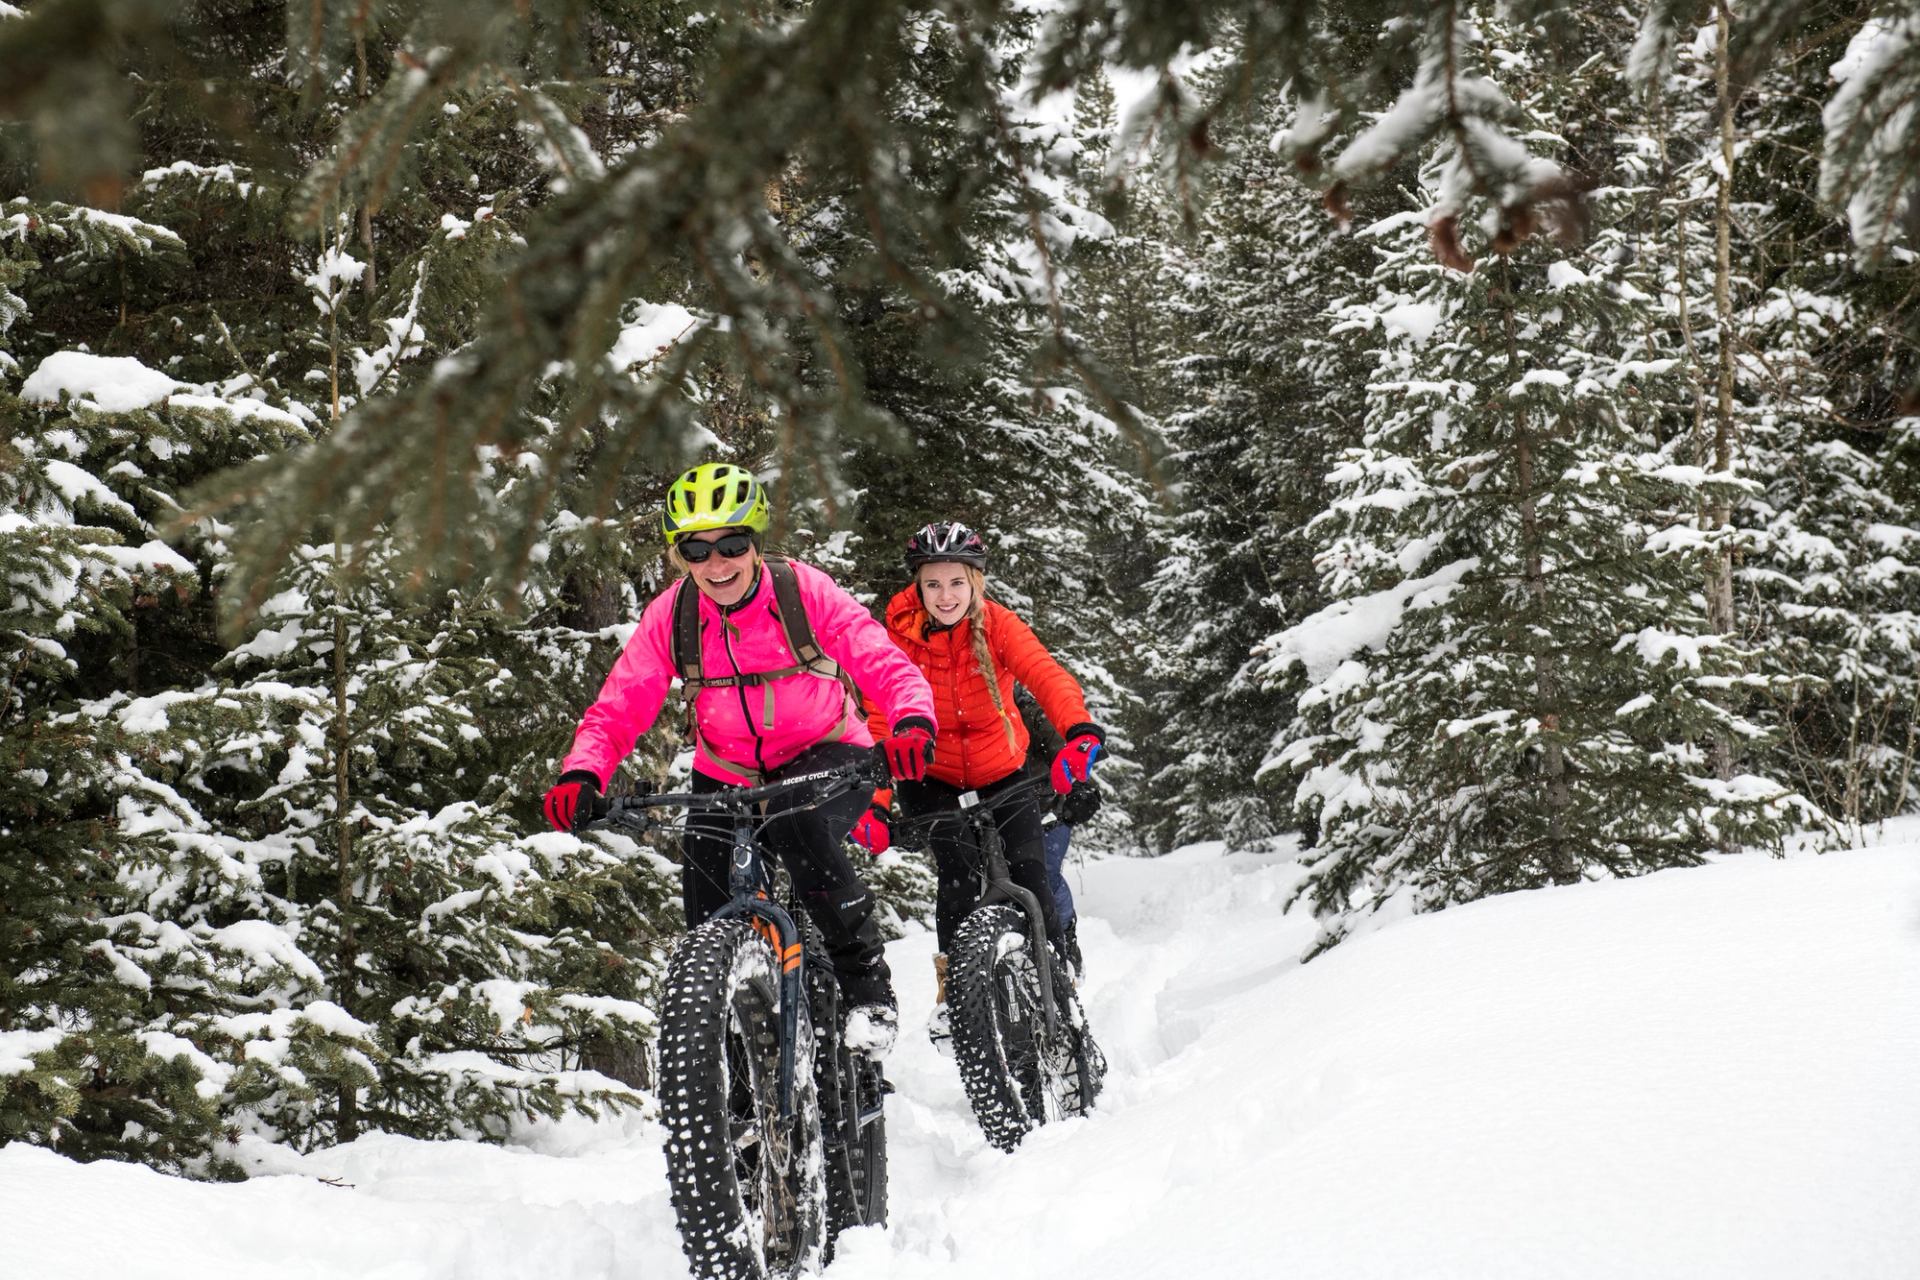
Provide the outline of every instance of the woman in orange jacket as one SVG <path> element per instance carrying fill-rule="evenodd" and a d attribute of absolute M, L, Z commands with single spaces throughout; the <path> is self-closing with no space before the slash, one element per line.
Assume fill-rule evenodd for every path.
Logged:
<path fill-rule="evenodd" d="M 892 798 L 904 819 L 933 819 L 928 841 L 937 866 L 937 973 L 959 925 L 975 904 L 981 871 L 970 830 L 958 813 L 958 795 L 976 789 L 998 823 L 1012 880 L 1036 895 L 1044 914 L 1047 932 L 1062 956 L 1074 957 L 1055 910 L 1044 863 L 1041 798 L 1015 785 L 1029 778 L 1029 735 L 1015 702 L 1015 682 L 1028 687 L 1065 741 L 1052 763 L 1051 782 L 1059 794 L 1092 787 L 1088 777 L 1101 749 L 1103 733 L 1091 720 L 1079 685 L 1016 614 L 986 596 L 987 549 L 980 535 L 962 524 L 944 522 L 926 525 L 909 540 L 905 561 L 914 581 L 889 602 L 884 617 L 889 635 L 925 675 L 934 693 L 937 747 L 924 780 L 900 782 Z M 886 811 L 877 804 L 856 826 L 852 837 L 877 854 L 889 845 Z"/>

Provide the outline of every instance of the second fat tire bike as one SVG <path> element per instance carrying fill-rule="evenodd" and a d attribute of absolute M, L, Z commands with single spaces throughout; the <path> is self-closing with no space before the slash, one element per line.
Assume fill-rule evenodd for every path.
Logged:
<path fill-rule="evenodd" d="M 802 809 L 884 780 L 884 765 L 865 761 L 763 785 L 708 793 L 666 793 L 603 800 L 593 823 L 649 832 L 661 825 L 654 811 L 676 808 L 722 813 L 733 821 L 729 904 L 683 937 L 670 959 L 660 1027 L 659 1088 L 671 1197 L 690 1269 L 701 1280 L 790 1280 L 825 1267 L 841 1230 L 886 1221 L 887 1171 L 883 1102 L 889 1087 L 878 1061 L 845 1045 L 845 1017 L 837 982 L 811 920 L 775 900 L 773 874 L 757 839 L 767 801 L 812 792 Z"/>
<path fill-rule="evenodd" d="M 959 809 L 972 833 L 983 889 L 974 909 L 962 921 L 949 952 L 946 986 L 953 1052 L 972 1109 L 991 1145 L 1010 1151 L 1036 1126 L 1088 1112 L 1104 1084 L 1106 1061 L 1092 1035 L 1066 963 L 1047 939 L 1042 908 L 1034 894 L 1011 880 L 1000 833 L 989 803 L 975 790 L 958 796 Z M 998 794 L 992 804 L 1038 803 L 1039 788 L 1050 784 L 1042 776 L 1017 783 Z"/>

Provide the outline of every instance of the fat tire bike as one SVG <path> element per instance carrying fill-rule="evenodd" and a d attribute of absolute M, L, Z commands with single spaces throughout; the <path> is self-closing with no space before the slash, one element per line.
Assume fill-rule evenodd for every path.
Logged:
<path fill-rule="evenodd" d="M 977 790 L 959 795 L 958 807 L 973 835 L 983 889 L 974 907 L 957 929 L 949 954 L 946 983 L 953 1052 L 969 1102 L 990 1144 L 1009 1152 L 1035 1127 L 1090 1111 L 1101 1089 L 1107 1065 L 1089 1027 L 1066 964 L 1049 942 L 1038 897 L 1011 880 L 1000 833 L 990 806 Z M 1038 802 L 1037 791 L 1051 784 L 1042 775 L 1017 782 L 994 797 L 992 804 Z M 911 826 L 924 828 L 951 819 L 947 812 L 916 819 Z"/>
<path fill-rule="evenodd" d="M 810 808 L 886 780 L 885 766 L 875 759 L 754 787 L 707 793 L 661 793 L 603 800 L 590 827 L 649 832 L 667 825 L 655 811 L 674 808 L 725 814 L 733 823 L 728 904 L 682 937 L 670 960 L 660 1028 L 659 1085 L 671 1197 L 690 1270 L 702 1280 L 789 1280 L 825 1267 L 841 1230 L 886 1221 L 887 1167 L 883 1105 L 889 1086 L 878 1061 L 847 1046 L 840 992 L 816 927 L 787 895 L 785 905 L 775 900 L 775 876 L 758 840 L 767 801 L 813 791 L 807 803 L 781 811 Z"/>

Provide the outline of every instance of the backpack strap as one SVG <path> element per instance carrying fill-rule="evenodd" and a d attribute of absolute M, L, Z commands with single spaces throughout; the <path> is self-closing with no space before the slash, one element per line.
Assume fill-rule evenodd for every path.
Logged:
<path fill-rule="evenodd" d="M 773 583 L 776 608 L 789 645 L 801 669 L 824 678 L 838 679 L 857 705 L 861 696 L 850 675 L 819 646 L 799 593 L 798 581 L 791 562 L 783 557 L 766 557 L 765 563 Z"/>
<path fill-rule="evenodd" d="M 691 687 L 697 687 L 702 681 L 702 663 L 700 639 L 699 593 L 684 576 L 676 587 L 670 636 L 670 656 L 678 676 Z"/>
<path fill-rule="evenodd" d="M 688 737 L 707 746 L 699 729 L 695 700 L 702 689 L 744 686 L 765 686 L 762 714 L 763 728 L 772 729 L 775 707 L 772 681 L 803 673 L 841 682 L 849 703 L 840 723 L 824 741 L 839 741 L 857 719 L 863 723 L 861 695 L 850 674 L 821 649 L 805 609 L 792 563 L 784 557 L 767 556 L 762 560 L 775 592 L 774 609 L 796 664 L 772 671 L 740 673 L 709 678 L 703 674 L 699 591 L 684 577 L 678 585 L 674 603 L 670 639 L 670 657 L 681 684 L 680 694 L 686 711 Z M 758 774 L 728 760 L 726 764 L 757 780 Z M 722 758 L 707 745 L 708 754 Z"/>
<path fill-rule="evenodd" d="M 684 733 L 689 740 L 705 745 L 699 730 L 695 702 L 697 691 L 708 683 L 702 678 L 703 668 L 700 639 L 699 592 L 684 576 L 676 586 L 670 628 L 670 659 L 681 684 L 679 695 L 685 719 Z"/>
<path fill-rule="evenodd" d="M 690 701 L 698 691 L 708 688 L 729 688 L 737 686 L 758 686 L 808 669 L 803 662 L 773 671 L 739 673 L 708 678 L 704 674 L 701 640 L 700 596 L 697 588 L 684 577 L 676 588 L 670 634 L 670 658 L 677 676 L 681 682 L 681 694 Z"/>

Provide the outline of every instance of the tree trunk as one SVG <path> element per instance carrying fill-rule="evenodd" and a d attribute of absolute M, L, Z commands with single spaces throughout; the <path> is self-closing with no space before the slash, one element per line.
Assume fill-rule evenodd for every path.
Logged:
<path fill-rule="evenodd" d="M 1730 259 L 1732 174 L 1734 161 L 1734 105 L 1730 77 L 1730 37 L 1731 17 L 1728 0 L 1716 0 L 1716 79 L 1720 153 L 1716 190 L 1715 235 L 1715 299 L 1718 336 L 1716 400 L 1710 470 L 1722 476 L 1732 472 L 1734 435 L 1733 318 Z M 1723 543 L 1714 553 L 1707 584 L 1708 621 L 1712 632 L 1730 636 L 1736 627 L 1730 545 Z M 1724 781 L 1733 774 L 1732 745 L 1726 733 L 1717 734 L 1712 751 L 1715 774 Z M 1706 518 L 1709 531 L 1724 535 L 1732 521 L 1729 501 L 1724 495 L 1714 498 Z"/>
<path fill-rule="evenodd" d="M 559 622 L 570 629 L 591 632 L 600 631 L 620 621 L 622 601 L 621 583 L 618 578 L 583 574 L 571 574 L 566 580 Z"/>
<path fill-rule="evenodd" d="M 349 631 L 345 607 L 345 546 L 336 536 L 332 569 L 334 604 L 333 688 L 335 713 L 331 734 L 334 758 L 336 850 L 335 906 L 341 930 L 337 941 L 335 995 L 337 1004 L 350 1016 L 356 1016 L 357 941 L 354 930 L 350 764 L 352 737 L 349 713 L 347 652 Z M 344 1084 L 336 1088 L 336 1141 L 343 1143 L 353 1141 L 359 1134 L 356 1090 Z M 332 350 L 332 421 L 336 426 L 340 417 L 338 295 L 334 296 L 329 318 L 330 343 Z"/>
<path fill-rule="evenodd" d="M 362 202 L 358 212 L 360 239 L 366 254 L 366 265 L 362 280 L 367 323 L 370 328 L 374 320 L 374 310 L 378 291 L 371 206 Z M 357 64 L 356 86 L 359 98 L 363 104 L 372 96 L 364 30 L 356 30 L 355 41 Z"/>
<path fill-rule="evenodd" d="M 579 631 L 597 632 L 619 621 L 622 609 L 621 581 L 617 578 L 571 574 L 566 581 L 560 624 Z M 606 1035 L 593 1035 L 582 1042 L 579 1065 L 639 1090 L 651 1090 L 654 1079 L 651 1059 L 644 1041 Z"/>
<path fill-rule="evenodd" d="M 1534 640 L 1535 706 L 1534 717 L 1544 728 L 1542 764 L 1546 783 L 1548 844 L 1541 860 L 1556 884 L 1578 881 L 1578 865 L 1569 848 L 1566 816 L 1571 803 L 1564 750 L 1559 739 L 1561 692 L 1557 656 Z M 1544 623 L 1548 599 L 1534 482 L 1535 444 L 1524 406 L 1515 407 L 1513 422 L 1516 452 L 1516 494 L 1521 519 L 1525 582 Z M 1510 261 L 1500 258 L 1502 318 L 1509 362 L 1509 385 L 1519 382 L 1524 372 L 1520 367 L 1514 325 Z"/>
<path fill-rule="evenodd" d="M 654 1079 L 651 1059 L 644 1040 L 595 1035 L 588 1038 L 581 1047 L 580 1065 L 583 1069 L 596 1071 L 642 1092 L 653 1088 Z"/>
<path fill-rule="evenodd" d="M 333 663 L 335 714 L 333 729 L 336 821 L 336 905 L 340 926 L 337 955 L 336 1002 L 351 1016 L 356 1014 L 357 941 L 354 930 L 353 837 L 351 818 L 350 753 L 352 738 L 349 717 L 347 658 L 348 626 L 343 600 L 336 597 L 335 606 Z M 336 1138 L 347 1143 L 358 1136 L 357 1098 L 353 1088 L 342 1085 L 337 1091 L 338 1112 Z M 344 549 L 335 542 L 335 580 L 338 587 Z"/>

